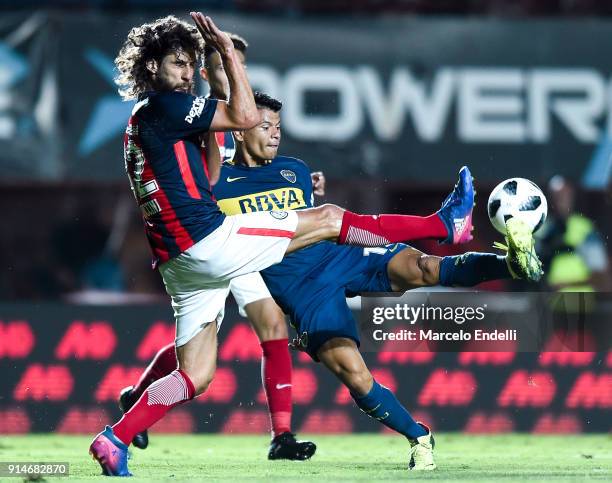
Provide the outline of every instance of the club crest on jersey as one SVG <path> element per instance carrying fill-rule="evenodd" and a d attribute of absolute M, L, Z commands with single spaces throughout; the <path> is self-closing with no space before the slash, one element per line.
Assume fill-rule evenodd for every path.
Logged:
<path fill-rule="evenodd" d="M 286 211 L 278 211 L 274 210 L 276 211 L 271 211 L 269 212 L 272 217 L 278 220 L 282 220 L 288 217 L 288 212 Z"/>
<path fill-rule="evenodd" d="M 280 171 L 281 176 L 282 176 L 288 181 L 292 184 L 296 182 L 297 178 L 296 174 L 293 171 L 284 169 Z"/>

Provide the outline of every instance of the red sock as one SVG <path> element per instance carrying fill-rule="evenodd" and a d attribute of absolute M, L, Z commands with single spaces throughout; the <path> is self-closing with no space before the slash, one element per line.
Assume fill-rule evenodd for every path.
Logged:
<path fill-rule="evenodd" d="M 379 215 L 360 215 L 345 210 L 343 217 L 338 243 L 368 247 L 385 245 L 390 243 L 405 242 L 422 239 L 442 239 L 448 236 L 447 228 L 436 213 L 425 217 L 406 215 L 383 214 Z"/>
<path fill-rule="evenodd" d="M 175 344 L 172 342 L 158 351 L 154 358 L 142 374 L 139 380 L 132 390 L 131 397 L 134 402 L 139 399 L 146 389 L 148 387 L 155 381 L 169 374 L 173 371 L 177 369 L 178 364 L 177 360 Z"/>
<path fill-rule="evenodd" d="M 292 362 L 288 347 L 288 339 L 279 339 L 262 342 L 261 345 L 263 351 L 262 364 L 262 380 L 268 404 L 271 421 L 273 437 L 291 430 L 292 400 Z"/>
<path fill-rule="evenodd" d="M 116 437 L 127 445 L 131 443 L 136 434 L 148 428 L 163 417 L 170 409 L 194 397 L 195 391 L 193 384 L 187 375 L 181 369 L 176 369 L 168 375 L 151 384 L 140 398 L 130 410 L 124 414 L 120 421 L 113 426 L 113 431 Z"/>

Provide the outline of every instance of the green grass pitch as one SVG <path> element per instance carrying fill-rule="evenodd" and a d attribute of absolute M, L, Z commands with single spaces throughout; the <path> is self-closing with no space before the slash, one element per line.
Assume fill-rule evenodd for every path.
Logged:
<path fill-rule="evenodd" d="M 309 462 L 270 462 L 266 459 L 268 439 L 264 436 L 174 435 L 152 435 L 150 447 L 145 452 L 134 448 L 129 467 L 138 479 L 152 480 L 264 481 L 291 481 L 298 480 L 321 481 L 367 481 L 409 479 L 484 481 L 519 481 L 532 480 L 557 481 L 612 480 L 612 439 L 611 435 L 541 436 L 521 434 L 482 436 L 446 433 L 436 435 L 436 455 L 438 470 L 426 473 L 406 471 L 408 444 L 403 438 L 391 435 L 319 435 L 311 437 L 318 445 L 317 454 Z M 100 469 L 87 453 L 90 437 L 55 435 L 30 435 L 26 436 L 0 436 L 0 461 L 24 461 L 69 462 L 71 479 L 83 480 L 99 478 Z"/>

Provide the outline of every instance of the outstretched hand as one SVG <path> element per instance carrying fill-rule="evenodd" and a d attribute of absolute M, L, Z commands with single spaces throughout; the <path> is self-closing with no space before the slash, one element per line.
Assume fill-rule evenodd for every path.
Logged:
<path fill-rule="evenodd" d="M 206 44 L 218 51 L 221 55 L 233 49 L 233 44 L 228 34 L 218 28 L 210 17 L 205 15 L 200 12 L 191 12 L 190 14 L 198 30 L 202 36 Z"/>

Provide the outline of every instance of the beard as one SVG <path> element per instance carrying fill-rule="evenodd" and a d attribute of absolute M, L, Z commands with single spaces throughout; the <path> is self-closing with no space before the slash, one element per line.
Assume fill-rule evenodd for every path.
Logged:
<path fill-rule="evenodd" d="M 189 94 L 193 94 L 194 84 L 193 82 L 187 83 L 180 83 L 178 84 L 170 82 L 162 78 L 158 78 L 154 83 L 154 89 L 157 91 L 164 91 L 169 92 L 176 91 L 183 92 Z"/>

